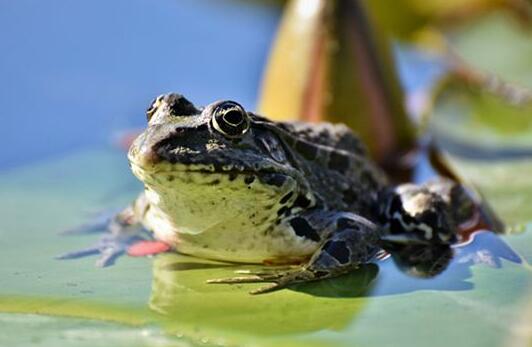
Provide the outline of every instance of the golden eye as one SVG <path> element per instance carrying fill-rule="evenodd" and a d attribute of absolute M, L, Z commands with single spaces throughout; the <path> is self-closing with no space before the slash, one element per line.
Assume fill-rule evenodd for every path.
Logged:
<path fill-rule="evenodd" d="M 250 122 L 249 118 L 245 110 L 238 103 L 230 101 L 224 101 L 215 107 L 213 111 L 212 124 L 214 128 L 228 138 L 237 138 L 242 136 L 249 130 Z"/>
<path fill-rule="evenodd" d="M 146 112 L 147 121 L 149 122 L 151 118 L 156 111 L 159 106 L 164 95 L 160 95 L 152 101 Z"/>

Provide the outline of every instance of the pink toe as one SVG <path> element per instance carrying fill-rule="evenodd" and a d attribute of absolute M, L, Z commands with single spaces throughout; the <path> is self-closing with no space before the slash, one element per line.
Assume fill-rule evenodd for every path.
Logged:
<path fill-rule="evenodd" d="M 170 245 L 160 241 L 140 241 L 130 246 L 127 250 L 127 255 L 137 257 L 144 256 L 153 255 L 166 252 L 171 249 Z"/>

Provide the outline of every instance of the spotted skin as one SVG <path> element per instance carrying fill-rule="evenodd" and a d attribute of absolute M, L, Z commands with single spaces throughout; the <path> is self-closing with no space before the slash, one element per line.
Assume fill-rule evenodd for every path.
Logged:
<path fill-rule="evenodd" d="M 132 172 L 145 184 L 145 191 L 129 209 L 134 214 L 130 225 L 140 225 L 152 232 L 155 238 L 168 244 L 181 253 L 230 262 L 290 264 L 297 260 L 303 262 L 298 268 L 283 272 L 270 272 L 210 281 L 217 283 L 274 282 L 255 293 L 261 293 L 281 288 L 294 283 L 310 281 L 341 275 L 365 263 L 374 261 L 383 249 L 396 250 L 402 255 L 396 260 L 406 266 L 411 259 L 427 261 L 430 255 L 447 253 L 425 251 L 431 247 L 449 247 L 456 239 L 456 225 L 471 214 L 471 201 L 453 182 L 441 181 L 421 186 L 409 185 L 391 186 L 383 173 L 368 157 L 362 142 L 345 126 L 326 123 L 312 124 L 301 122 L 274 122 L 245 110 L 233 101 L 219 101 L 200 109 L 179 94 L 166 94 L 156 98 L 147 111 L 148 127 L 132 144 L 128 155 Z M 413 249 L 412 253 L 425 255 L 420 257 L 409 257 L 408 249 Z M 436 262 L 443 263 L 441 256 Z"/>

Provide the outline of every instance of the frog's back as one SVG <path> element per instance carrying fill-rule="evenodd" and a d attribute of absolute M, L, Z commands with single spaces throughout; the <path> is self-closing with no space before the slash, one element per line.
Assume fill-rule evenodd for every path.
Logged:
<path fill-rule="evenodd" d="M 326 208 L 361 213 L 368 212 L 376 198 L 376 193 L 386 185 L 386 179 L 383 173 L 370 159 L 363 144 L 359 139 L 349 128 L 342 124 L 293 122 L 283 122 L 276 124 L 281 130 L 281 137 L 283 141 L 289 148 L 293 163 L 304 175 L 319 204 Z"/>

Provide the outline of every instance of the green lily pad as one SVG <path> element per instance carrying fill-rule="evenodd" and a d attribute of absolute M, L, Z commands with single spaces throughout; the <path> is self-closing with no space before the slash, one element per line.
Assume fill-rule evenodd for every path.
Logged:
<path fill-rule="evenodd" d="M 501 12 L 497 12 L 480 18 L 461 27 L 457 28 L 449 35 L 453 49 L 472 66 L 500 77 L 504 80 L 525 87 L 532 89 L 532 72 L 530 68 L 532 59 L 532 32 L 529 28 L 519 23 L 512 17 Z"/>
<path fill-rule="evenodd" d="M 490 152 L 498 155 L 511 157 L 515 153 L 530 153 L 532 148 L 532 102 L 518 105 L 511 104 L 503 98 L 475 85 L 466 84 L 463 80 L 448 78 L 442 85 L 438 91 L 435 103 L 436 105 L 431 115 L 431 131 L 437 135 L 443 143 L 443 148 L 463 147 L 462 154 L 470 155 L 466 152 L 474 152 L 474 149 L 465 147 L 475 147 L 478 152 Z"/>
<path fill-rule="evenodd" d="M 4 346 L 18 346 L 41 345 L 71 347 L 94 347 L 113 346 L 120 347 L 124 346 L 131 347 L 159 346 L 164 347 L 190 347 L 189 343 L 175 339 L 170 339 L 158 330 L 151 328 L 138 328 L 92 320 L 57 317 L 31 314 L 10 314 L 0 313 L 0 323 L 4 332 L 10 333 L 0 335 L 0 344 Z"/>

